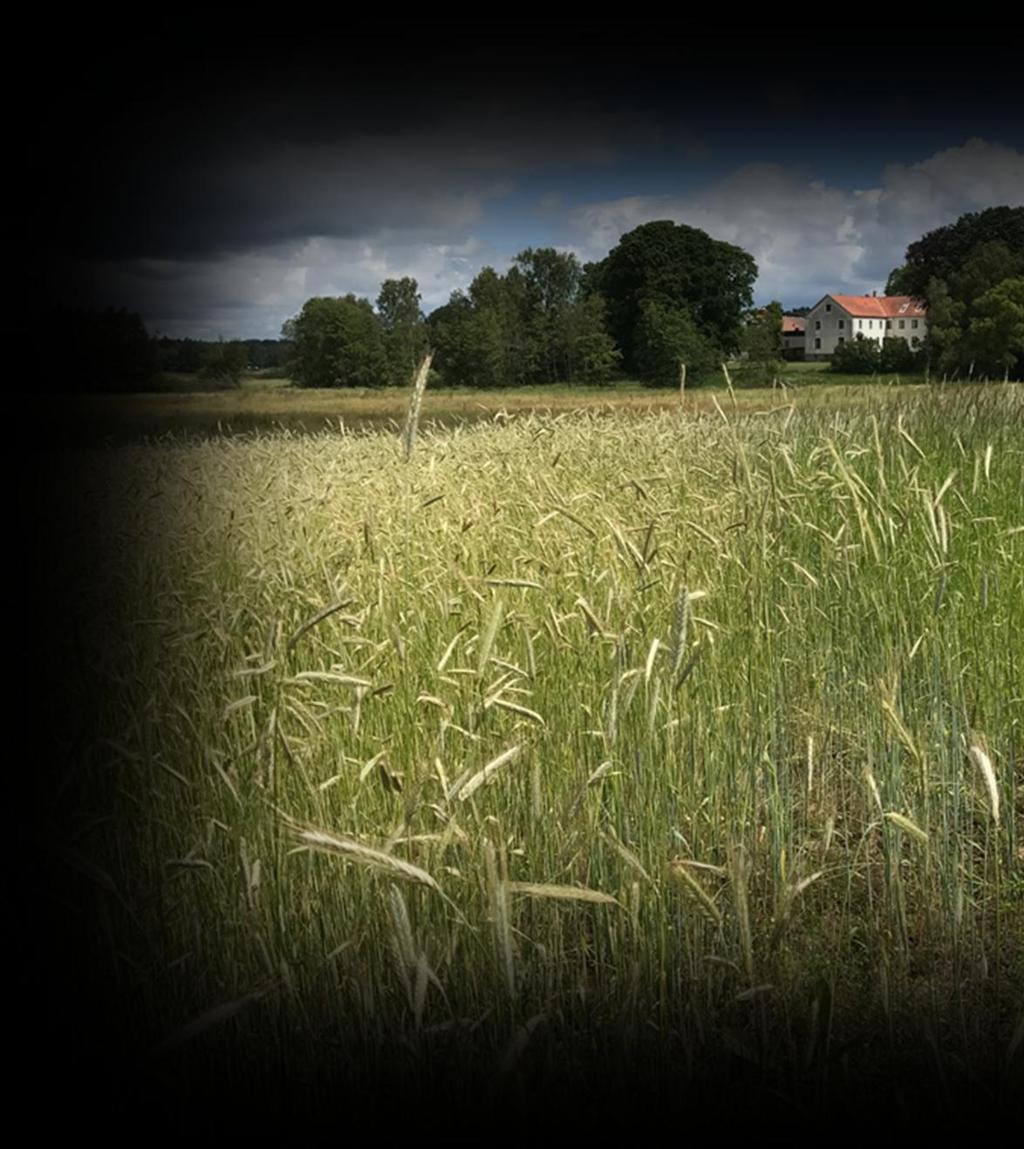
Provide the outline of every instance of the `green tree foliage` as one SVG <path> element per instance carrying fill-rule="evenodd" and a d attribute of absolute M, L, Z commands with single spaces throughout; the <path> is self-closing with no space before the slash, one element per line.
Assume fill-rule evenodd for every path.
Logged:
<path fill-rule="evenodd" d="M 686 363 L 688 380 L 702 381 L 719 370 L 721 359 L 719 348 L 701 332 L 688 309 L 655 300 L 645 300 L 641 305 L 633 341 L 635 369 L 640 378 L 651 386 L 677 386 L 679 381 L 681 363 Z"/>
<path fill-rule="evenodd" d="M 45 346 L 59 345 L 69 387 L 86 392 L 118 392 L 144 390 L 152 381 L 157 367 L 155 342 L 150 339 L 140 315 L 121 309 L 108 308 L 102 311 L 61 307 L 39 316 L 38 345 Z"/>
<path fill-rule="evenodd" d="M 836 346 L 831 358 L 828 369 L 833 373 L 860 375 L 875 375 L 881 370 L 881 348 L 878 342 L 859 336 Z"/>
<path fill-rule="evenodd" d="M 248 358 L 248 366 L 253 369 L 274 374 L 285 367 L 287 347 L 282 340 L 260 339 L 249 339 L 241 341 L 246 350 Z"/>
<path fill-rule="evenodd" d="M 908 247 L 904 266 L 890 275 L 890 285 L 900 287 L 894 294 L 906 294 L 925 299 L 930 281 L 937 278 L 951 285 L 978 248 L 993 242 L 1001 243 L 1018 258 L 1024 254 L 1024 207 L 998 206 L 981 212 L 962 215 L 955 223 L 933 230 Z"/>
<path fill-rule="evenodd" d="M 469 296 L 473 310 L 470 332 L 470 346 L 473 366 L 478 386 L 503 388 L 519 386 L 534 381 L 538 349 L 530 324 L 528 287 L 521 271 L 515 266 L 503 277 L 492 268 L 485 266 L 470 285 Z"/>
<path fill-rule="evenodd" d="M 1024 277 L 1024 208 L 1002 206 L 963 215 L 954 223 L 930 232 L 907 248 L 905 264 L 890 275 L 887 291 L 923 298 L 928 306 L 927 358 L 932 369 L 944 374 L 982 376 L 1005 374 L 1020 362 L 1013 336 L 1013 281 Z M 1005 292 L 999 289 L 1010 282 Z"/>
<path fill-rule="evenodd" d="M 535 351 L 530 330 L 526 287 L 521 274 L 514 267 L 507 276 L 500 276 L 493 268 L 485 267 L 476 276 L 467 293 L 455 291 L 446 305 L 434 311 L 428 321 L 437 370 L 447 385 L 487 388 L 502 388 L 518 386 L 533 380 Z"/>
<path fill-rule="evenodd" d="M 561 317 L 559 337 L 564 354 L 563 372 L 559 377 L 567 380 L 602 384 L 608 382 L 620 367 L 621 355 L 607 330 L 607 313 L 605 301 L 600 296 L 580 297 Z"/>
<path fill-rule="evenodd" d="M 511 269 L 503 276 L 487 266 L 476 276 L 467 293 L 457 292 L 429 317 L 428 326 L 439 373 L 449 385 L 495 388 L 575 380 L 593 382 L 605 382 L 618 365 L 618 354 L 605 327 L 604 305 L 600 299 L 585 297 L 581 289 L 582 270 L 574 255 L 550 249 L 528 249 L 517 256 Z"/>
<path fill-rule="evenodd" d="M 784 345 L 782 332 L 783 310 L 781 303 L 773 301 L 767 307 L 750 315 L 743 331 L 741 345 L 747 357 L 746 373 L 759 382 L 766 382 L 779 372 L 782 366 Z"/>
<path fill-rule="evenodd" d="M 968 351 L 975 361 L 991 366 L 1001 366 L 1007 378 L 1012 369 L 1024 360 L 1024 278 L 1006 278 L 979 297 L 974 305 L 966 339 Z"/>
<path fill-rule="evenodd" d="M 575 255 L 550 248 L 524 250 L 516 257 L 515 267 L 521 273 L 526 286 L 530 334 L 539 382 L 575 381 L 605 382 L 617 366 L 619 357 L 606 327 L 606 309 L 601 300 L 585 297 L 583 290 L 583 270 Z"/>
<path fill-rule="evenodd" d="M 207 346 L 204 342 L 192 339 L 174 339 L 164 336 L 157 341 L 156 349 L 157 367 L 162 371 L 181 373 L 196 373 L 202 369 L 204 358 L 204 351 Z"/>
<path fill-rule="evenodd" d="M 409 383 L 412 375 L 427 349 L 428 334 L 421 308 L 421 300 L 416 279 L 408 277 L 398 279 L 388 279 L 383 282 L 375 305 L 384 333 L 384 341 L 389 369 L 389 383 L 403 387 Z"/>
<path fill-rule="evenodd" d="M 474 370 L 472 341 L 473 303 L 463 291 L 454 291 L 448 303 L 434 310 L 427 319 L 429 338 L 435 353 L 434 366 L 448 385 L 471 385 Z"/>
<path fill-rule="evenodd" d="M 247 369 L 249 357 L 247 347 L 239 340 L 208 345 L 204 352 L 203 364 L 200 373 L 203 378 L 215 382 L 224 387 L 239 387 L 243 372 Z"/>
<path fill-rule="evenodd" d="M 156 356 L 157 366 L 160 371 L 188 374 L 201 372 L 212 353 L 219 347 L 219 343 L 188 338 L 174 339 L 163 335 L 156 342 Z M 276 371 L 283 371 L 287 358 L 288 347 L 285 341 L 268 339 L 247 339 L 232 341 L 244 349 L 246 361 L 242 367 L 272 374 Z"/>
<path fill-rule="evenodd" d="M 840 374 L 871 375 L 914 371 L 923 365 L 923 352 L 914 350 L 903 338 L 886 337 L 881 344 L 858 334 L 855 338 L 839 345 L 835 350 L 830 360 L 829 371 Z"/>
<path fill-rule="evenodd" d="M 967 308 L 965 304 L 953 298 L 945 281 L 933 278 L 928 285 L 926 295 L 928 302 L 928 325 L 926 345 L 927 353 L 932 368 L 945 374 L 957 371 L 961 350 L 961 333 Z"/>
<path fill-rule="evenodd" d="M 292 378 L 298 386 L 321 388 L 344 387 L 378 387 L 386 384 L 390 376 L 384 330 L 370 302 L 350 294 L 343 297 L 316 297 L 307 301 L 300 314 L 284 326 L 282 334 L 292 346 Z"/>
<path fill-rule="evenodd" d="M 607 303 L 609 328 L 621 351 L 626 369 L 641 372 L 639 330 L 645 303 L 657 303 L 665 313 L 686 309 L 704 343 L 715 348 L 716 359 L 738 350 L 744 311 L 752 305 L 752 288 L 758 271 L 750 254 L 733 245 L 712 239 L 704 231 L 669 221 L 646 223 L 624 235 L 604 260 L 585 269 L 587 290 L 599 292 Z"/>

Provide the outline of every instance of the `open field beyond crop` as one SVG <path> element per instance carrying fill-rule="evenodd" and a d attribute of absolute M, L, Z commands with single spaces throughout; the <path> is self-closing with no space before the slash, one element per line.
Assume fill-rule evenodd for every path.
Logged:
<path fill-rule="evenodd" d="M 73 444 L 115 442 L 180 433 L 215 437 L 273 431 L 310 432 L 394 429 L 404 417 L 408 394 L 402 389 L 306 389 L 293 386 L 286 380 L 247 378 L 238 389 L 194 390 L 196 377 L 180 376 L 170 390 L 143 394 L 67 396 L 38 414 L 48 429 L 49 439 Z M 654 389 L 626 381 L 599 387 L 557 385 L 497 390 L 427 388 L 422 410 L 422 422 L 443 428 L 525 414 L 556 415 L 583 410 L 596 414 L 632 416 L 679 410 L 679 394 L 673 389 Z M 880 402 L 919 393 L 924 385 L 921 377 L 876 379 L 832 375 L 816 364 L 787 364 L 775 387 L 744 387 L 741 368 L 735 368 L 736 387 L 731 393 L 720 379 L 715 386 L 688 387 L 684 407 L 689 414 L 714 413 L 716 403 L 734 412 L 766 411 L 798 402 L 802 408 L 821 405 L 831 408 L 875 407 Z"/>
<path fill-rule="evenodd" d="M 337 1104 L 339 1129 L 356 1111 L 394 1129 L 453 1129 L 485 1109 L 499 1118 L 564 1099 L 564 1121 L 640 1129 L 655 1098 L 705 1118 L 723 1103 L 769 1124 L 886 1119 L 902 1129 L 967 1113 L 1004 1117 L 1018 1106 L 1024 1038 L 1024 404 L 1019 386 L 865 389 L 875 401 L 736 401 L 633 413 L 526 415 L 422 432 L 408 464 L 390 431 L 173 440 L 65 454 L 37 512 L 45 656 L 61 680 L 38 704 L 59 767 L 50 797 L 57 879 L 82 912 L 78 965 L 117 998 L 117 1039 L 140 1069 L 117 1093 L 140 1096 L 157 1125 L 188 1099 L 245 1098 L 246 1113 L 299 1114 Z"/>

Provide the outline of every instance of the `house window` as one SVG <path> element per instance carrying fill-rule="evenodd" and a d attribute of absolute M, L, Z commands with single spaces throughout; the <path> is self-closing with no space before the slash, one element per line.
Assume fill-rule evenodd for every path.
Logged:
<path fill-rule="evenodd" d="M 818 350 L 821 348 L 821 338 L 815 338 L 815 349 Z"/>
<path fill-rule="evenodd" d="M 841 336 L 837 339 L 838 344 L 842 344 L 845 342 L 845 338 Z"/>
<path fill-rule="evenodd" d="M 901 330 L 905 328 L 905 321 L 901 319 L 901 320 L 898 321 L 899 327 Z"/>
<path fill-rule="evenodd" d="M 825 307 L 826 312 L 830 313 L 832 309 L 831 304 L 827 303 Z"/>
<path fill-rule="evenodd" d="M 845 325 L 845 321 L 843 319 L 839 319 L 838 321 L 838 325 L 839 329 L 844 329 Z"/>
<path fill-rule="evenodd" d="M 821 328 L 821 321 L 816 319 L 815 324 L 815 330 L 820 330 Z"/>
<path fill-rule="evenodd" d="M 917 329 L 919 324 L 919 320 L 915 319 L 913 320 L 912 321 L 912 327 L 913 329 Z"/>
<path fill-rule="evenodd" d="M 886 330 L 891 329 L 892 325 L 892 321 L 887 319 L 885 322 Z"/>
<path fill-rule="evenodd" d="M 873 320 L 868 320 L 868 325 L 869 329 L 873 329 Z"/>

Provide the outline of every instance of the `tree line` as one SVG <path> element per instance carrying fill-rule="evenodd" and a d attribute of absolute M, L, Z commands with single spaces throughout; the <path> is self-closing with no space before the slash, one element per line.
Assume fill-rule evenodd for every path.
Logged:
<path fill-rule="evenodd" d="M 281 332 L 292 348 L 291 376 L 298 385 L 312 387 L 363 387 L 406 384 L 426 346 L 433 348 L 435 377 L 445 386 L 490 389 L 560 382 L 605 383 L 622 374 L 654 384 L 676 385 L 681 361 L 687 363 L 690 376 L 698 381 L 739 349 L 758 268 L 749 253 L 688 226 L 662 221 L 643 225 L 624 235 L 604 260 L 583 265 L 573 253 L 549 248 L 529 248 L 519 253 L 503 275 L 491 267 L 482 268 L 467 289 L 453 292 L 448 302 L 424 317 L 418 285 L 411 277 L 385 281 L 375 304 L 355 296 L 312 298 Z"/>
<path fill-rule="evenodd" d="M 155 370 L 184 374 L 233 375 L 251 371 L 259 371 L 267 374 L 284 373 L 288 358 L 288 347 L 279 339 L 254 339 L 223 341 L 215 341 L 159 336 L 155 339 Z"/>
<path fill-rule="evenodd" d="M 159 386 L 161 375 L 191 375 L 217 388 L 238 386 L 244 374 L 258 371 L 268 375 L 285 374 L 290 350 L 283 341 L 264 339 L 212 341 L 149 335 L 140 315 L 123 308 L 98 309 L 58 305 L 38 310 L 28 320 L 29 337 L 36 347 L 56 346 L 60 353 L 62 389 L 87 393 L 140 391 Z"/>
<path fill-rule="evenodd" d="M 216 342 L 148 336 L 140 316 L 123 311 L 92 312 L 64 308 L 45 317 L 40 333 L 61 332 L 69 378 L 82 391 L 145 390 L 160 372 L 193 374 L 216 386 L 236 386 L 246 370 L 288 376 L 298 386 L 315 388 L 405 386 L 428 346 L 434 351 L 432 383 L 452 387 L 505 388 L 561 382 L 602 384 L 625 376 L 656 386 L 677 386 L 682 363 L 695 384 L 719 374 L 722 362 L 742 350 L 748 379 L 765 383 L 782 367 L 782 307 L 777 302 L 755 312 L 751 299 L 758 268 L 751 254 L 686 225 L 656 220 L 625 233 L 604 259 L 583 265 L 572 252 L 530 247 L 519 253 L 503 274 L 488 266 L 429 315 L 424 315 L 418 283 L 410 277 L 384 280 L 375 302 L 353 296 L 311 298 L 283 327 L 281 339 Z M 887 294 L 913 295 L 928 306 L 927 338 L 917 354 L 902 340 L 849 341 L 833 356 L 832 370 L 860 373 L 925 369 L 953 377 L 1007 376 L 1024 362 L 1024 208 L 999 207 L 966 215 L 909 245 L 904 263 L 889 276 Z"/>

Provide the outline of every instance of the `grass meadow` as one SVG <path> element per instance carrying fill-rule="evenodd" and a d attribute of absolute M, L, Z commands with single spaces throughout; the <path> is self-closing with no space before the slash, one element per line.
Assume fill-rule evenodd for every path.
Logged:
<path fill-rule="evenodd" d="M 713 1119 L 721 1131 L 871 1124 L 882 1132 L 1018 1112 L 1024 1039 L 1024 403 L 1019 385 L 963 388 L 860 388 L 857 401 L 699 401 L 621 416 L 568 410 L 422 428 L 409 462 L 390 430 L 161 439 L 65 455 L 34 505 L 46 660 L 62 684 L 37 703 L 55 764 L 38 833 L 76 927 L 69 996 L 101 983 L 104 1025 L 123 1055 L 115 1082 L 96 1070 L 95 1104 L 142 1104 L 157 1124 L 195 1103 L 293 1119 L 315 1110 L 376 1121 L 378 1131 L 469 1129 L 497 1140 L 517 1116 L 561 1106 L 560 1129 L 642 1130 L 654 1110 L 674 1112 L 681 1132 Z"/>
<path fill-rule="evenodd" d="M 299 433 L 365 430 L 394 431 L 403 421 L 409 396 L 398 388 L 301 389 L 284 378 L 246 377 L 237 388 L 200 387 L 197 375 L 164 376 L 160 390 L 138 394 L 70 395 L 38 414 L 47 421 L 50 440 L 74 445 L 122 443 L 169 434 L 213 437 L 271 431 Z M 678 410 L 678 393 L 673 389 L 653 388 L 624 379 L 604 386 L 558 384 L 500 390 L 428 387 L 424 400 L 423 419 L 437 426 L 453 427 L 509 415 L 561 415 L 584 409 L 610 415 L 637 416 Z M 688 386 L 685 405 L 690 413 L 714 413 L 718 402 L 733 411 L 763 411 L 797 400 L 802 408 L 816 405 L 852 407 L 876 405 L 880 389 L 890 398 L 919 392 L 924 383 L 922 376 L 874 378 L 829 373 L 824 364 L 786 363 L 774 388 L 749 384 L 743 364 L 732 364 L 729 389 L 721 378 L 716 385 Z"/>

